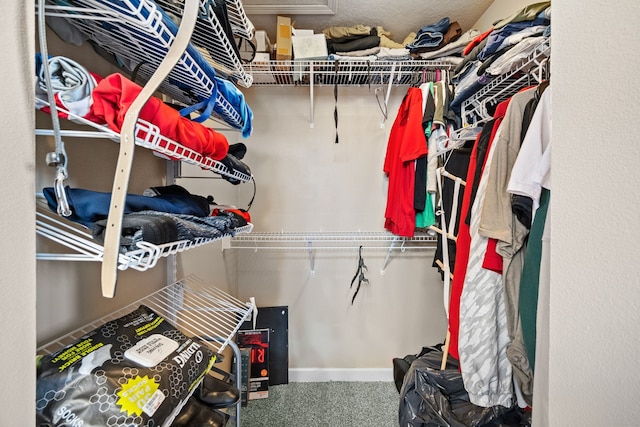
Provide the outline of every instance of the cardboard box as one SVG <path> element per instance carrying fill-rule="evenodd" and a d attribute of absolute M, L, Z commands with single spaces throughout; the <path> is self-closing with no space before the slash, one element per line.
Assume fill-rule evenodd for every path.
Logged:
<path fill-rule="evenodd" d="M 269 380 L 269 329 L 256 329 L 254 330 L 240 330 L 237 334 L 237 343 L 239 347 L 250 348 L 250 372 L 248 400 L 263 399 L 268 397 Z"/>
<path fill-rule="evenodd" d="M 291 19 L 287 17 L 277 16 L 276 41 L 276 60 L 292 60 L 292 40 L 291 42 L 292 32 Z"/>
<path fill-rule="evenodd" d="M 298 35 L 292 36 L 293 57 L 297 60 L 314 59 L 325 60 L 328 56 L 328 52 L 325 34 L 315 34 L 313 35 L 306 35 L 300 36 Z"/>

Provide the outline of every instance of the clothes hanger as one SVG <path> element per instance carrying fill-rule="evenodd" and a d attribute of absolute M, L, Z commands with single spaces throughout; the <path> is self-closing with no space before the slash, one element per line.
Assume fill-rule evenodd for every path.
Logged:
<path fill-rule="evenodd" d="M 361 287 L 362 283 L 368 284 L 369 282 L 365 275 L 365 271 L 368 271 L 368 268 L 364 262 L 362 255 L 362 251 L 363 247 L 361 244 L 359 247 L 359 257 L 357 270 L 351 281 L 350 290 L 354 284 L 356 279 L 358 279 L 358 283 L 355 291 L 352 297 L 351 302 L 352 306 L 358 293 Z"/>

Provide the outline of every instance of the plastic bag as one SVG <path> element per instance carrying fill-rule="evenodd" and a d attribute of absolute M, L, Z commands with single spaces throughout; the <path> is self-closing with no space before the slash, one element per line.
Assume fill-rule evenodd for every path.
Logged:
<path fill-rule="evenodd" d="M 446 427 L 530 426 L 530 413 L 525 413 L 515 405 L 511 408 L 496 406 L 488 408 L 477 406 L 470 402 L 456 360 L 449 356 L 445 370 L 440 370 L 443 353 L 438 349 L 434 349 L 415 359 L 406 373 L 400 392 L 399 417 L 399 427 Z"/>
<path fill-rule="evenodd" d="M 162 426 L 171 421 L 202 378 L 209 371 L 215 360 L 215 354 L 203 341 L 187 337 L 162 317 L 146 306 L 141 306 L 134 311 L 120 318 L 106 323 L 67 346 L 52 354 L 44 355 L 39 359 L 36 392 L 36 408 L 37 426 L 102 427 Z"/>

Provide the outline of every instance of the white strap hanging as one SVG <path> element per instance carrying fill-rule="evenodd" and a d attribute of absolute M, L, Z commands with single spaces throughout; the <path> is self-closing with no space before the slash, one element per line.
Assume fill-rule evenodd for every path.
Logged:
<path fill-rule="evenodd" d="M 103 296 L 110 298 L 114 297 L 116 287 L 121 230 L 126 197 L 133 159 L 135 144 L 135 130 L 140 111 L 162 82 L 181 58 L 189 42 L 195 26 L 198 14 L 199 0 L 185 0 L 184 14 L 177 34 L 164 59 L 128 109 L 122 126 L 119 153 L 113 185 L 104 246 L 104 256 L 101 273 L 102 291 Z"/>

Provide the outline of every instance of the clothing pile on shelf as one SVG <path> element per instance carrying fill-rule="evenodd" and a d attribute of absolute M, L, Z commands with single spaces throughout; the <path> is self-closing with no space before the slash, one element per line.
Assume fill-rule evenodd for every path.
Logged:
<path fill-rule="evenodd" d="M 468 43 L 480 33 L 473 29 L 463 33 L 460 26 L 457 22 L 450 22 L 450 18 L 446 17 L 436 23 L 423 26 L 416 32 L 409 33 L 402 42 L 397 42 L 391 39 L 391 33 L 387 31 L 381 26 L 373 27 L 360 24 L 350 27 L 332 27 L 324 29 L 330 60 L 361 60 L 410 61 L 416 59 L 437 60 L 456 65 L 462 61 L 461 53 Z"/>
<path fill-rule="evenodd" d="M 478 35 L 465 46 L 463 53 L 463 60 L 457 66 L 451 79 L 452 83 L 456 86 L 455 95 L 450 106 L 458 113 L 463 102 L 472 96 L 498 76 L 503 75 L 513 70 L 522 60 L 530 55 L 550 38 L 551 32 L 551 23 L 550 1 L 528 5 L 513 15 L 494 24 L 490 30 Z"/>
<path fill-rule="evenodd" d="M 99 125 L 107 125 L 112 131 L 120 133 L 128 109 L 142 89 L 142 88 L 117 72 L 105 77 L 89 72 L 85 67 L 66 57 L 57 56 L 49 58 L 47 62 L 51 76 L 52 89 L 60 117 L 73 120 L 77 117 Z M 230 152 L 227 138 L 222 134 L 189 118 L 187 109 L 182 113 L 158 98 L 151 96 L 141 111 L 138 118 L 157 126 L 159 134 L 203 156 L 220 162 L 231 170 L 251 175 L 249 167 L 240 160 L 244 156 L 244 152 Z M 36 58 L 36 107 L 50 113 L 48 102 L 47 85 L 44 73 L 44 63 L 39 53 Z M 160 141 L 161 146 L 169 143 Z"/>
<path fill-rule="evenodd" d="M 180 3 L 148 0 L 134 0 L 124 6 L 106 1 L 98 5 L 76 0 L 78 12 L 70 12 L 71 8 L 61 9 L 58 16 L 47 16 L 47 24 L 63 41 L 79 46 L 88 42 L 97 53 L 130 76 L 135 83 L 138 78 L 144 81 L 148 80 L 167 54 L 172 38 L 177 35 L 181 18 Z M 181 60 L 161 84 L 158 90 L 187 105 L 198 105 L 206 114 L 202 121 L 213 114 L 234 128 L 241 130 L 244 137 L 248 137 L 252 131 L 253 114 L 242 94 L 234 84 L 238 79 L 234 72 L 242 69 L 225 2 L 211 2 L 205 5 L 194 31 L 193 39 L 199 41 L 201 45 L 188 44 Z M 120 19 L 110 19 L 106 25 L 90 14 L 114 16 Z M 90 11 L 88 17 L 82 7 Z M 248 87 L 250 82 L 242 82 Z"/>
<path fill-rule="evenodd" d="M 218 239 L 224 236 L 234 236 L 237 229 L 250 224 L 250 216 L 247 211 L 231 207 L 210 207 L 213 200 L 197 195 L 193 195 L 179 185 L 171 185 L 162 187 L 153 187 L 146 190 L 142 195 L 128 194 L 126 199 L 120 240 L 121 252 L 135 251 L 139 248 L 138 244 L 142 242 L 160 245 L 183 241 L 193 242 L 199 239 Z M 67 219 L 86 226 L 91 232 L 94 240 L 102 244 L 105 237 L 111 197 L 111 193 L 106 193 L 89 190 L 66 187 L 64 191 L 72 213 Z M 57 212 L 59 204 L 53 187 L 45 187 L 43 193 L 49 207 L 53 212 Z"/>

